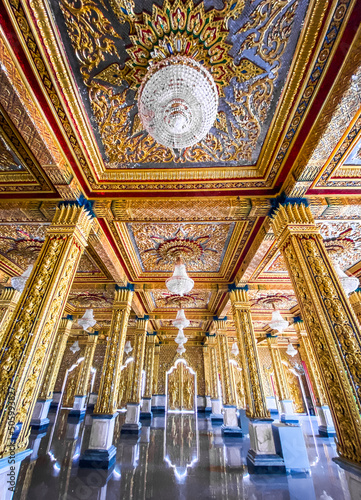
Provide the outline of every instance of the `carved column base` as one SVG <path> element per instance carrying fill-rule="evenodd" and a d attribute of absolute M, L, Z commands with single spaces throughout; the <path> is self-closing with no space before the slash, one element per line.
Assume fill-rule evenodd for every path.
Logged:
<path fill-rule="evenodd" d="M 141 406 L 140 419 L 143 420 L 148 420 L 152 419 L 152 398 L 143 398 L 142 401 Z"/>
<path fill-rule="evenodd" d="M 298 416 L 294 413 L 293 402 L 292 400 L 279 400 L 280 408 L 280 414 L 281 412 L 280 418 L 281 422 L 285 423 L 294 424 L 299 424 L 299 420 Z"/>
<path fill-rule="evenodd" d="M 282 457 L 276 453 L 276 448 L 273 435 L 272 426 L 273 419 L 258 420 L 256 419 L 250 419 L 249 423 L 250 449 L 247 455 L 247 463 L 249 474 L 285 473 L 285 466 Z"/>
<path fill-rule="evenodd" d="M 226 405 L 228 406 L 224 406 L 223 413 L 223 424 L 221 428 L 223 437 L 228 438 L 242 437 L 242 431 L 238 424 L 238 419 L 236 406 L 230 406 Z"/>
<path fill-rule="evenodd" d="M 55 410 L 58 408 L 60 400 L 61 400 L 62 394 L 61 392 L 53 392 L 53 397 L 52 401 L 50 405 L 50 410 Z"/>
<path fill-rule="evenodd" d="M 210 413 L 212 412 L 211 401 L 211 397 L 209 396 L 205 396 L 206 400 L 206 404 L 205 413 L 211 414 Z"/>
<path fill-rule="evenodd" d="M 68 417 L 78 418 L 80 419 L 84 418 L 86 411 L 86 400 L 87 396 L 75 396 L 73 406 L 69 413 Z"/>
<path fill-rule="evenodd" d="M 24 451 L 11 456 L 11 458 L 8 456 L 0 460 L 0 490 L 2 493 L 2 500 L 11 500 L 14 492 L 18 475 L 21 465 L 22 461 L 30 454 L 31 454 L 32 450 L 28 449 Z"/>
<path fill-rule="evenodd" d="M 212 424 L 221 424 L 223 423 L 222 404 L 222 400 L 220 399 L 211 399 L 211 406 L 212 412 L 210 416 Z"/>
<path fill-rule="evenodd" d="M 206 407 L 206 398 L 205 396 L 197 395 L 197 412 L 201 413 L 205 413 Z"/>
<path fill-rule="evenodd" d="M 40 432 L 46 430 L 49 424 L 49 418 L 47 418 L 52 399 L 46 400 L 39 400 L 36 402 L 30 425 L 32 426 L 32 430 L 38 431 Z"/>
<path fill-rule="evenodd" d="M 116 449 L 113 443 L 114 429 L 116 414 L 112 415 L 92 415 L 92 425 L 89 443 L 89 447 L 82 455 L 79 461 L 79 467 L 90 468 L 109 469 L 114 465 L 116 458 Z"/>
<path fill-rule="evenodd" d="M 336 457 L 332 460 L 337 463 L 341 468 L 345 470 L 345 476 L 347 483 L 349 492 L 350 500 L 360 500 L 361 484 L 361 467 L 360 465 L 340 457 Z"/>
<path fill-rule="evenodd" d="M 160 394 L 156 395 L 152 395 L 152 413 L 163 414 L 165 413 L 166 399 L 166 395 Z"/>
<path fill-rule="evenodd" d="M 318 421 L 318 429 L 320 437 L 326 437 L 335 436 L 336 434 L 330 410 L 328 406 L 324 405 L 325 406 L 317 407 Z"/>
<path fill-rule="evenodd" d="M 92 412 L 94 409 L 95 405 L 97 401 L 98 395 L 97 393 L 91 393 L 89 397 L 87 408 L 88 409 Z"/>
<path fill-rule="evenodd" d="M 140 422 L 140 404 L 134 403 L 128 403 L 127 406 L 126 418 L 121 430 L 121 434 L 136 434 L 138 435 L 142 426 Z"/>
<path fill-rule="evenodd" d="M 278 415 L 278 409 L 276 399 L 274 396 L 271 396 L 266 398 L 267 409 L 271 412 L 269 413 L 274 416 L 277 415 Z"/>
<path fill-rule="evenodd" d="M 243 436 L 248 435 L 249 435 L 249 424 L 250 420 L 249 419 L 246 415 L 246 410 L 243 408 L 242 408 L 238 410 L 238 424 L 242 431 Z"/>

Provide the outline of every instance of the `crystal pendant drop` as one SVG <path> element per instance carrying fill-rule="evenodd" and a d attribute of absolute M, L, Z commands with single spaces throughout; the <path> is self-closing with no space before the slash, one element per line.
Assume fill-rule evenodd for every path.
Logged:
<path fill-rule="evenodd" d="M 33 265 L 29 265 L 25 272 L 20 276 L 11 278 L 11 286 L 16 290 L 20 292 L 22 292 L 24 289 L 27 281 L 30 276 L 31 272 L 33 268 Z"/>
<path fill-rule="evenodd" d="M 133 350 L 132 345 L 131 347 L 131 342 L 128 340 L 125 344 L 124 350 L 127 355 Z"/>
<path fill-rule="evenodd" d="M 96 321 L 93 316 L 93 309 L 87 309 L 81 319 L 78 319 L 78 324 L 86 331 L 90 328 L 94 326 L 96 323 Z"/>
<path fill-rule="evenodd" d="M 297 354 L 297 350 L 294 348 L 293 343 L 292 345 L 289 341 L 288 346 L 286 352 L 288 355 L 293 357 L 294 356 Z"/>
<path fill-rule="evenodd" d="M 278 310 L 274 310 L 272 313 L 272 319 L 269 325 L 273 330 L 277 330 L 280 334 L 281 333 L 288 327 L 289 323 L 289 322 L 282 318 L 281 314 Z"/>
<path fill-rule="evenodd" d="M 176 319 L 172 321 L 173 326 L 174 326 L 179 329 L 183 329 L 189 326 L 190 322 L 185 316 L 184 310 L 182 309 L 180 309 L 177 313 Z"/>
<path fill-rule="evenodd" d="M 337 262 L 334 266 L 340 281 L 345 291 L 348 296 L 356 290 L 359 286 L 359 280 L 357 277 L 353 276 L 349 276 L 343 271 L 338 263 Z"/>

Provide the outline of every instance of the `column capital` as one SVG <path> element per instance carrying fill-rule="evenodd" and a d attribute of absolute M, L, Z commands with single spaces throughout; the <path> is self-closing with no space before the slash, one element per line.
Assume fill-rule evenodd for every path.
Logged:
<path fill-rule="evenodd" d="M 248 286 L 242 287 L 236 287 L 234 285 L 230 286 L 229 285 L 230 298 L 232 306 L 235 307 L 239 306 L 246 307 L 250 306 L 248 299 Z"/>
<path fill-rule="evenodd" d="M 73 204 L 63 204 L 56 208 L 55 214 L 51 224 L 46 233 L 51 237 L 53 235 L 64 235 L 75 234 L 81 245 L 86 246 L 92 225 L 92 221 L 93 217 L 84 207 Z"/>
<path fill-rule="evenodd" d="M 217 334 L 218 335 L 222 334 L 226 334 L 227 328 L 226 324 L 227 320 L 227 317 L 219 318 L 217 317 L 219 316 L 214 316 L 213 319 L 213 324 L 216 330 Z"/>
<path fill-rule="evenodd" d="M 8 306 L 12 301 L 15 305 L 19 299 L 21 295 L 21 292 L 20 292 L 15 289 L 11 287 L 6 287 L 1 290 L 0 295 L 0 307 L 5 305 Z"/>
<path fill-rule="evenodd" d="M 304 233 L 310 232 L 319 234 L 319 230 L 315 224 L 314 218 L 310 209 L 305 203 L 289 203 L 284 205 L 279 205 L 272 216 L 271 221 L 274 233 L 276 238 L 280 238 L 286 228 L 292 233 L 297 233 L 301 232 Z"/>
<path fill-rule="evenodd" d="M 307 333 L 305 324 L 302 319 L 301 320 L 298 316 L 299 320 L 295 321 L 294 321 L 293 325 L 296 331 L 299 336 L 307 336 Z"/>
<path fill-rule="evenodd" d="M 134 287 L 124 287 L 120 287 L 116 285 L 116 287 L 114 297 L 113 308 L 124 309 L 128 306 L 129 308 L 131 305 L 134 293 Z"/>
<path fill-rule="evenodd" d="M 142 333 L 146 333 L 147 335 L 147 329 L 149 320 L 149 316 L 146 315 L 142 318 L 137 318 L 136 323 L 136 334 Z"/>

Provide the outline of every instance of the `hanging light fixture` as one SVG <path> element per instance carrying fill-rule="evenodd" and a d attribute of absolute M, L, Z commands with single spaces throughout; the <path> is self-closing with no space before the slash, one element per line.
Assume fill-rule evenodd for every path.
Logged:
<path fill-rule="evenodd" d="M 177 349 L 176 352 L 181 355 L 182 354 L 186 351 L 186 350 L 183 345 L 184 344 L 180 344 Z"/>
<path fill-rule="evenodd" d="M 179 329 L 177 337 L 175 338 L 175 342 L 178 344 L 184 344 L 186 343 L 188 339 L 186 338 L 182 329 Z"/>
<path fill-rule="evenodd" d="M 182 309 L 180 309 L 177 313 L 176 319 L 172 321 L 173 326 L 174 326 L 179 329 L 183 330 L 185 328 L 189 326 L 190 322 L 185 316 L 184 310 Z"/>
<path fill-rule="evenodd" d="M 80 350 L 79 344 L 78 341 L 75 341 L 70 348 L 70 349 L 72 352 L 74 354 Z"/>
<path fill-rule="evenodd" d="M 94 326 L 96 323 L 96 321 L 93 316 L 93 309 L 87 309 L 81 319 L 78 319 L 78 324 L 86 331 L 90 328 Z"/>
<path fill-rule="evenodd" d="M 11 279 L 11 285 L 13 288 L 21 293 L 24 289 L 27 281 L 30 276 L 31 272 L 33 268 L 33 265 L 29 265 L 25 271 L 21 276 L 13 277 Z"/>
<path fill-rule="evenodd" d="M 236 342 L 234 342 L 232 346 L 231 351 L 232 355 L 237 356 L 238 356 L 239 352 L 239 350 L 238 346 Z"/>
<path fill-rule="evenodd" d="M 296 350 L 293 345 L 289 340 L 288 345 L 286 352 L 288 355 L 292 357 L 296 355 L 297 354 L 297 350 Z"/>
<path fill-rule="evenodd" d="M 289 323 L 289 322 L 284 319 L 281 315 L 279 311 L 275 309 L 275 305 L 273 303 L 274 310 L 272 313 L 272 317 L 271 321 L 269 325 L 273 330 L 277 330 L 280 334 L 281 333 L 288 327 Z"/>
<path fill-rule="evenodd" d="M 185 266 L 179 257 L 176 262 L 175 268 L 172 276 L 166 280 L 166 285 L 169 291 L 174 294 L 182 296 L 185 294 L 189 293 L 192 289 L 194 285 L 194 281 L 188 277 Z"/>
<path fill-rule="evenodd" d="M 131 342 L 128 340 L 125 344 L 124 350 L 127 355 L 133 350 L 132 345 L 131 347 Z"/>
<path fill-rule="evenodd" d="M 353 276 L 349 276 L 343 271 L 338 263 L 335 263 L 334 265 L 336 272 L 343 287 L 347 295 L 348 296 L 356 290 L 359 286 L 359 280 L 357 277 Z"/>

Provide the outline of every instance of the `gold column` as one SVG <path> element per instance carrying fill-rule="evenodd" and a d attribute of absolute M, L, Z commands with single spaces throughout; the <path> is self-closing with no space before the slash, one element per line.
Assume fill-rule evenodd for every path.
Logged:
<path fill-rule="evenodd" d="M 137 319 L 134 344 L 134 360 L 133 377 L 133 381 L 130 392 L 129 403 L 138 404 L 141 402 L 142 377 L 142 373 L 144 361 L 145 346 L 147 331 L 148 321 L 148 317 Z"/>
<path fill-rule="evenodd" d="M 129 318 L 134 291 L 129 287 L 123 288 L 118 287 L 115 292 L 114 298 L 112 318 L 110 330 L 110 338 L 108 342 L 103 365 L 102 376 L 97 401 L 94 410 L 94 414 L 100 414 L 111 415 L 115 413 L 117 409 L 121 374 L 121 368 L 123 360 L 125 342 Z"/>
<path fill-rule="evenodd" d="M 75 390 L 75 397 L 83 397 L 88 395 L 88 389 L 89 379 L 93 362 L 96 346 L 98 338 L 98 333 L 94 334 L 89 334 L 85 350 L 84 357 L 78 377 Z"/>
<path fill-rule="evenodd" d="M 62 318 L 59 325 L 53 349 L 47 366 L 39 396 L 39 400 L 45 400 L 52 399 L 54 388 L 63 356 L 71 329 L 73 323 L 73 319 Z"/>
<path fill-rule="evenodd" d="M 274 233 L 277 239 L 278 246 L 286 263 L 293 285 L 310 340 L 313 346 L 317 364 L 323 380 L 323 385 L 336 428 L 338 453 L 345 459 L 361 463 L 361 421 L 360 417 L 361 401 L 361 393 L 360 389 L 361 379 L 360 326 L 335 271 L 309 208 L 302 204 L 296 205 L 289 204 L 278 208 L 272 221 Z"/>
<path fill-rule="evenodd" d="M 3 348 L 0 360 L 0 458 L 9 454 L 9 441 L 14 429 L 9 423 L 22 423 L 21 429 L 15 444 L 15 451 L 19 452 L 27 447 L 29 425 L 34 407 L 40 388 L 40 383 L 46 367 L 46 359 L 51 350 L 55 335 L 80 258 L 86 245 L 92 223 L 90 215 L 81 207 L 75 205 L 63 206 L 57 209 L 52 224 L 48 229 L 46 238 L 31 274 L 4 335 Z M 16 417 L 9 420 L 10 414 Z"/>
<path fill-rule="evenodd" d="M 281 360 L 281 356 L 279 350 L 277 342 L 277 337 L 268 337 L 267 341 L 271 356 L 273 366 L 278 397 L 281 407 L 281 413 L 293 413 L 293 409 L 292 402 L 289 390 L 288 383 Z"/>
<path fill-rule="evenodd" d="M 227 333 L 225 320 L 218 320 L 213 322 L 216 327 L 218 347 L 219 351 L 219 356 L 221 376 L 222 395 L 223 405 L 236 406 L 235 388 L 234 387 L 231 370 L 229 350 Z"/>
<path fill-rule="evenodd" d="M 155 342 L 156 334 L 147 334 L 146 339 L 146 347 L 145 370 L 145 389 L 144 393 L 143 398 L 147 398 L 151 399 L 152 395 L 153 383 L 154 361 L 155 346 Z"/>
<path fill-rule="evenodd" d="M 0 296 L 0 349 L 1 347 L 3 338 L 5 334 L 6 329 L 11 319 L 21 295 L 20 292 L 11 287 L 6 287 L 1 291 Z"/>
<path fill-rule="evenodd" d="M 356 315 L 360 325 L 361 325 L 361 291 L 354 291 L 349 297 L 350 302 Z"/>
<path fill-rule="evenodd" d="M 266 405 L 266 400 L 264 392 L 258 354 L 250 309 L 250 304 L 248 301 L 247 290 L 242 288 L 231 289 L 230 296 L 233 309 L 233 316 L 235 323 L 239 350 L 242 363 L 244 385 L 246 400 L 246 415 L 250 418 L 269 419 L 270 415 Z"/>
<path fill-rule="evenodd" d="M 210 364 L 210 355 L 209 346 L 204 344 L 203 349 L 204 370 L 205 384 L 205 395 L 206 397 L 210 397 L 211 393 L 211 385 Z"/>
<path fill-rule="evenodd" d="M 220 395 L 218 385 L 218 369 L 217 356 L 217 352 L 216 335 L 208 337 L 209 354 L 210 360 L 210 394 L 212 399 L 219 399 Z"/>
<path fill-rule="evenodd" d="M 153 380 L 153 385 L 152 394 L 156 396 L 158 389 L 158 381 L 159 363 L 160 349 L 160 345 L 158 344 L 159 345 L 155 345 L 154 360 Z"/>
<path fill-rule="evenodd" d="M 310 377 L 312 386 L 316 400 L 317 406 L 323 406 L 327 405 L 327 401 L 324 388 L 323 387 L 323 382 L 318 367 L 315 357 L 314 350 L 306 331 L 304 321 L 299 321 L 292 324 L 298 334 L 298 340 L 300 345 L 299 350 L 302 359 L 305 363 L 307 368 L 308 373 Z"/>

